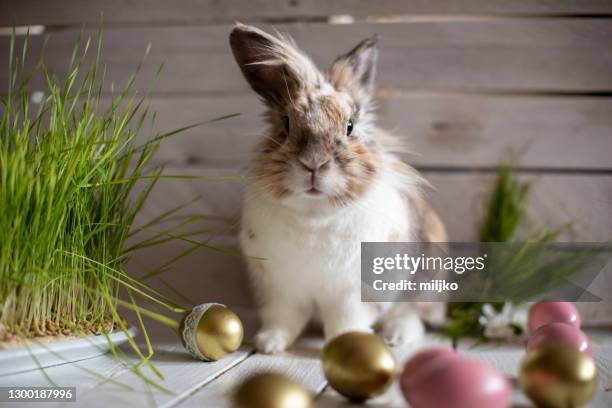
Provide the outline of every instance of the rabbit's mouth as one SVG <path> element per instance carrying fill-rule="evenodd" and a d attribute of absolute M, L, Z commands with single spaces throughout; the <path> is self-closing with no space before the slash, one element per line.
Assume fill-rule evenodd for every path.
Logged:
<path fill-rule="evenodd" d="M 306 191 L 307 194 L 313 196 L 319 196 L 323 194 L 323 192 L 319 190 L 313 186 L 313 187 Z"/>

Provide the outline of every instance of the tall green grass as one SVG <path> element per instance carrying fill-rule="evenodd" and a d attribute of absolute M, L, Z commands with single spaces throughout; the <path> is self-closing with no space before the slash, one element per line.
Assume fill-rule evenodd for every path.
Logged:
<path fill-rule="evenodd" d="M 583 269 L 593 254 L 600 253 L 597 248 L 565 253 L 559 251 L 552 254 L 547 258 L 542 257 L 544 244 L 553 244 L 562 234 L 571 230 L 572 223 L 568 222 L 554 229 L 539 225 L 528 217 L 528 199 L 533 186 L 530 181 L 523 181 L 516 175 L 514 165 L 518 158 L 513 154 L 499 167 L 497 179 L 484 207 L 483 222 L 479 232 L 479 241 L 486 243 L 515 243 L 515 250 L 508 250 L 505 255 L 497 254 L 499 267 L 491 266 L 496 271 L 495 284 L 516 288 L 522 281 L 526 292 L 516 295 L 526 298 L 544 293 Z M 488 340 L 484 335 L 484 327 L 478 322 L 482 312 L 483 302 L 450 302 L 448 308 L 449 323 L 441 332 L 455 341 L 467 336 L 474 336 L 484 341 Z M 489 302 L 496 311 L 501 311 L 505 302 Z M 516 334 L 520 334 L 523 328 L 516 326 L 512 326 Z M 501 289 L 497 288 L 492 293 L 504 293 Z"/>
<path fill-rule="evenodd" d="M 141 228 L 133 228 L 134 219 L 157 181 L 163 177 L 161 167 L 152 165 L 152 159 L 162 142 L 177 132 L 156 136 L 143 144 L 136 143 L 144 123 L 152 117 L 142 99 L 132 97 L 136 73 L 127 82 L 121 91 L 103 97 L 103 91 L 108 89 L 100 59 L 101 41 L 82 40 L 74 47 L 68 75 L 60 80 L 51 75 L 42 59 L 33 73 L 26 72 L 27 39 L 22 50 L 16 50 L 14 35 L 8 57 L 9 89 L 1 101 L 0 138 L 0 331 L 5 338 L 68 334 L 81 335 L 107 333 L 113 327 L 126 328 L 116 307 L 120 289 L 126 290 L 133 309 L 137 310 L 135 296 L 161 304 L 174 311 L 183 310 L 125 272 L 124 267 L 132 251 L 124 251 L 126 240 Z M 46 87 L 44 97 L 33 112 L 30 97 L 30 84 L 35 76 L 43 77 Z M 149 237 L 140 247 L 168 241 L 162 232 L 157 239 Z M 170 211 L 153 221 L 160 222 L 172 215 Z"/>

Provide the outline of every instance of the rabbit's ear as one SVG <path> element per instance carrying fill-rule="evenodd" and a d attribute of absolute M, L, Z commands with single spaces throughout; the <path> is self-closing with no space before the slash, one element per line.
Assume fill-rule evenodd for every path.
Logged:
<path fill-rule="evenodd" d="M 320 80 L 321 75 L 312 62 L 287 39 L 274 37 L 252 26 L 237 24 L 230 34 L 230 44 L 235 58 L 243 74 L 253 89 L 270 105 L 280 105 L 287 102 L 291 95 L 310 86 L 316 86 Z"/>
<path fill-rule="evenodd" d="M 377 34 L 360 42 L 357 46 L 347 53 L 338 57 L 333 64 L 329 74 L 331 82 L 337 87 L 342 88 L 352 88 L 356 91 L 365 91 L 370 95 L 373 91 L 378 55 L 377 44 L 379 37 Z"/>

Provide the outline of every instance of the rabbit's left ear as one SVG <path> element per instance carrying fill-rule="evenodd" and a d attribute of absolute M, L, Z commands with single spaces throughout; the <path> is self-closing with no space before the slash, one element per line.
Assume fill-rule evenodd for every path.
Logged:
<path fill-rule="evenodd" d="M 259 94 L 269 106 L 281 106 L 290 102 L 293 94 L 318 86 L 321 79 L 321 74 L 307 56 L 303 53 L 288 39 L 281 37 L 274 37 L 254 27 L 237 23 L 230 35 L 230 43 L 235 58 L 243 74 L 255 92 Z"/>
<path fill-rule="evenodd" d="M 339 56 L 333 64 L 329 74 L 331 82 L 338 88 L 360 88 L 356 90 L 366 91 L 371 94 L 374 90 L 374 84 L 378 55 L 377 44 L 379 36 L 375 35 L 362 41 L 354 48 L 346 54 Z"/>

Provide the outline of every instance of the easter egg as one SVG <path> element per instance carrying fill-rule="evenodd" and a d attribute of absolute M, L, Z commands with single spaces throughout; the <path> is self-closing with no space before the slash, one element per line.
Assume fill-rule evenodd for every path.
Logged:
<path fill-rule="evenodd" d="M 579 351 L 573 346 L 561 343 L 554 343 L 541 346 L 528 352 L 522 360 L 519 375 L 519 383 L 524 392 L 537 406 L 551 408 L 580 407 L 587 403 L 595 393 L 597 382 L 597 369 L 594 360 L 586 354 Z"/>
<path fill-rule="evenodd" d="M 275 373 L 259 373 L 249 378 L 237 387 L 233 395 L 233 407 L 238 408 L 311 408 L 313 405 L 311 396 L 302 386 L 285 376 Z"/>
<path fill-rule="evenodd" d="M 590 342 L 587 336 L 579 329 L 572 325 L 564 323 L 551 323 L 540 327 L 534 332 L 530 336 L 527 346 L 528 351 L 534 349 L 546 344 L 555 343 L 559 342 L 571 345 L 580 351 L 592 356 L 592 350 Z"/>
<path fill-rule="evenodd" d="M 405 364 L 400 377 L 400 387 L 403 389 L 408 388 L 410 384 L 418 375 L 420 373 L 434 362 L 437 364 L 441 364 L 441 362 L 456 358 L 461 358 L 452 348 L 444 347 L 438 347 L 434 348 L 431 348 L 418 352 L 408 360 Z"/>
<path fill-rule="evenodd" d="M 570 324 L 579 329 L 581 321 L 577 309 L 572 303 L 559 301 L 539 301 L 530 308 L 528 318 L 528 327 L 529 333 L 532 333 L 540 327 L 547 324 L 557 322 Z"/>
<path fill-rule="evenodd" d="M 409 382 L 407 388 L 404 383 L 402 389 L 405 398 L 412 408 L 505 408 L 509 406 L 511 395 L 511 385 L 506 378 L 491 367 L 478 361 L 462 358 L 452 358 L 446 359 L 442 357 L 434 360 L 422 368 L 413 381 Z"/>
<path fill-rule="evenodd" d="M 396 364 L 394 356 L 381 338 L 373 334 L 361 332 L 348 332 L 334 338 L 324 348 L 322 360 L 324 373 L 331 387 L 339 393 L 354 401 L 363 401 L 383 393 L 392 383 L 396 375 Z"/>
<path fill-rule="evenodd" d="M 178 331 L 183 344 L 192 356 L 203 361 L 214 361 L 222 358 L 238 349 L 242 342 L 244 332 L 242 322 L 236 314 L 224 305 L 213 303 L 197 305 L 181 320 Z"/>

